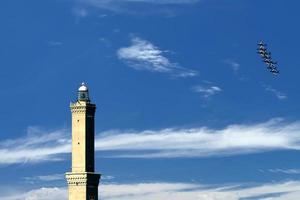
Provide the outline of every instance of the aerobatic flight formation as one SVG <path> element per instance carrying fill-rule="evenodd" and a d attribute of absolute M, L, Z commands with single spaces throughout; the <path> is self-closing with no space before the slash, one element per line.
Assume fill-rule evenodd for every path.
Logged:
<path fill-rule="evenodd" d="M 258 53 L 261 57 L 263 61 L 267 66 L 267 68 L 272 74 L 277 75 L 279 74 L 279 71 L 277 67 L 277 62 L 274 62 L 271 57 L 271 51 L 270 53 L 267 49 L 267 45 L 262 41 L 258 43 Z"/>

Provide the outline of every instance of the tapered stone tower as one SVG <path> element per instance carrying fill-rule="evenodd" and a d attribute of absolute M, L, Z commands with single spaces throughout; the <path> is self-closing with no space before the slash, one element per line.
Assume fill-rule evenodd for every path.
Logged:
<path fill-rule="evenodd" d="M 65 174 L 68 184 L 68 192 L 69 200 L 98 200 L 98 186 L 100 178 L 100 174 L 95 173 L 94 152 L 94 120 L 96 105 L 91 103 L 89 96 L 89 91 L 86 85 L 82 83 L 78 90 L 78 94 L 77 101 L 70 105 L 72 116 L 72 171 Z"/>

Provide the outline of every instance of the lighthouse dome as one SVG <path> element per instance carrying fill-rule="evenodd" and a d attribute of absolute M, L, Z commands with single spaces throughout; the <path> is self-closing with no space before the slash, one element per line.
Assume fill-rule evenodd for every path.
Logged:
<path fill-rule="evenodd" d="M 84 82 L 83 82 L 79 88 L 78 89 L 79 92 L 87 92 L 88 90 L 88 88 Z"/>

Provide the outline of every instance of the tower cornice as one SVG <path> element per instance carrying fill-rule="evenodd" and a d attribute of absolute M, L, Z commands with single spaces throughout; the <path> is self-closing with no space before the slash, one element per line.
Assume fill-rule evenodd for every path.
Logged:
<path fill-rule="evenodd" d="M 88 107 L 89 112 L 90 111 L 91 111 L 95 112 L 96 106 L 95 104 L 91 104 L 91 103 L 76 101 L 78 102 L 72 103 L 70 103 L 70 108 L 72 113 L 86 113 Z"/>
<path fill-rule="evenodd" d="M 81 173 L 67 172 L 66 175 L 67 182 L 69 186 L 86 186 L 90 185 L 94 186 L 98 186 L 101 175 L 98 173 L 85 172 Z"/>

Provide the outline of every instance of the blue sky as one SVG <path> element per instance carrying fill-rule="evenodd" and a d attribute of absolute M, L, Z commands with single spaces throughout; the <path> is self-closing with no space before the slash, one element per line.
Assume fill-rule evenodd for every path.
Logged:
<path fill-rule="evenodd" d="M 88 84 L 92 101 L 97 104 L 96 121 L 96 169 L 104 175 L 99 188 L 101 199 L 160 199 L 243 200 L 249 199 L 274 200 L 298 200 L 300 196 L 300 164 L 299 160 L 300 138 L 300 95 L 298 91 L 300 67 L 298 55 L 300 29 L 298 25 L 300 2 L 291 0 L 229 0 L 225 1 L 211 0 L 70 0 L 19 1 L 0 1 L 0 81 L 1 87 L 0 100 L 2 107 L 0 115 L 0 192 L 4 200 L 43 200 L 66 199 L 66 182 L 63 174 L 70 170 L 70 118 L 69 102 L 76 100 L 76 91 L 82 80 Z M 265 40 L 281 73 L 278 77 L 272 75 L 256 53 L 257 43 L 261 40 Z"/>

